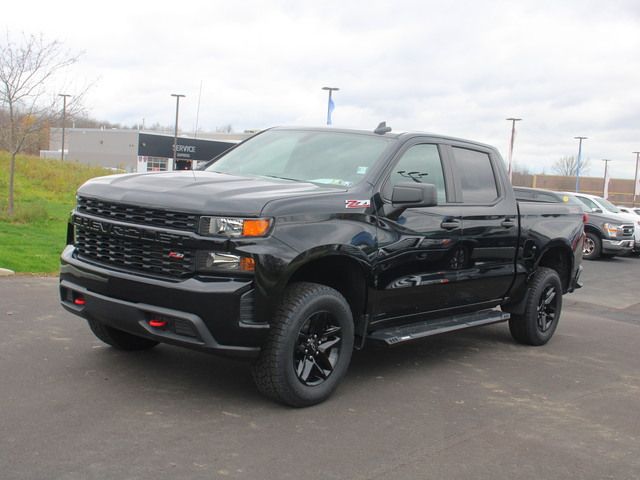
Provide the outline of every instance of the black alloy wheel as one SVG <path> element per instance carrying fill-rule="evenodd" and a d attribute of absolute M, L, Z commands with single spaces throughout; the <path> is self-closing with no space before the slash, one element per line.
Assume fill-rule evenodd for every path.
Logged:
<path fill-rule="evenodd" d="M 563 289 L 561 280 L 557 271 L 547 267 L 539 267 L 529 283 L 525 307 L 523 313 L 512 313 L 509 322 L 509 329 L 514 339 L 519 343 L 536 346 L 544 345 L 551 339 L 558 325 L 561 314 Z"/>
<path fill-rule="evenodd" d="M 540 331 L 544 333 L 549 330 L 556 318 L 558 299 L 558 293 L 554 285 L 548 285 L 544 290 L 540 298 L 537 310 L 537 324 Z"/>
<path fill-rule="evenodd" d="M 268 336 L 252 369 L 253 378 L 260 392 L 276 401 L 295 407 L 304 407 L 317 404 L 325 400 L 331 395 L 345 375 L 350 362 L 354 343 L 354 323 L 349 303 L 338 291 L 325 285 L 307 282 L 296 282 L 287 287 L 271 323 Z"/>
<path fill-rule="evenodd" d="M 299 332 L 293 360 L 297 377 L 301 383 L 307 386 L 316 386 L 327 380 L 332 373 L 339 359 L 341 347 L 342 333 L 341 328 L 336 320 L 328 311 L 313 313 L 302 326 Z"/>

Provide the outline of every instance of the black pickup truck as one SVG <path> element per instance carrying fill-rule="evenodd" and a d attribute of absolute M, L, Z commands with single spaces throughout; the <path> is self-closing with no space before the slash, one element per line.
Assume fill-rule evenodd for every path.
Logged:
<path fill-rule="evenodd" d="M 196 171 L 117 175 L 92 179 L 80 187 L 68 230 L 68 244 L 61 256 L 60 293 L 63 307 L 87 320 L 96 337 L 122 350 L 148 349 L 161 342 L 253 360 L 253 376 L 260 391 L 273 399 L 294 406 L 311 405 L 326 400 L 346 373 L 353 351 L 371 343 L 390 346 L 436 334 L 508 320 L 512 336 L 521 344 L 542 345 L 550 339 L 558 325 L 563 295 L 579 286 L 584 235 L 582 210 L 570 205 L 517 202 L 498 152 L 492 147 L 460 139 L 417 133 L 394 134 L 379 126 L 374 132 L 312 128 L 273 128 L 251 137 Z"/>

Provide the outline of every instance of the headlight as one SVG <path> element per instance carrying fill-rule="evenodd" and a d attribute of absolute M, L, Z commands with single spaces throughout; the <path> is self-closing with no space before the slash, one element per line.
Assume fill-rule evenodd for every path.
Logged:
<path fill-rule="evenodd" d="M 620 225 L 606 223 L 602 226 L 607 234 L 612 237 L 616 237 L 621 229 Z"/>
<path fill-rule="evenodd" d="M 196 254 L 196 270 L 199 272 L 213 272 L 217 271 L 232 272 L 253 272 L 255 269 L 255 260 L 250 257 L 246 257 L 229 253 L 208 251 L 198 251 Z"/>
<path fill-rule="evenodd" d="M 246 236 L 247 237 L 257 237 L 267 235 L 272 223 L 271 219 L 265 218 L 248 218 L 226 217 L 203 216 L 200 220 L 199 231 L 200 234 L 209 236 L 222 235 L 236 237 Z"/>

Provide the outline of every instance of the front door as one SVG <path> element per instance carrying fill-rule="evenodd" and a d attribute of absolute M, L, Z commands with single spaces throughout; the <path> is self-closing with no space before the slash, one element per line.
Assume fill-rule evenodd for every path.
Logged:
<path fill-rule="evenodd" d="M 378 224 L 378 236 L 379 248 L 374 265 L 375 280 L 373 324 L 400 317 L 417 316 L 429 312 L 451 308 L 455 305 L 457 274 L 458 270 L 464 267 L 461 240 L 463 228 L 460 205 L 455 202 L 455 191 L 447 159 L 440 146 L 427 140 L 414 139 L 400 150 L 380 187 L 380 196 L 383 206 L 379 211 Z M 397 210 L 392 207 L 390 199 L 394 184 L 403 182 L 431 183 L 437 187 L 439 205 L 432 207 Z"/>

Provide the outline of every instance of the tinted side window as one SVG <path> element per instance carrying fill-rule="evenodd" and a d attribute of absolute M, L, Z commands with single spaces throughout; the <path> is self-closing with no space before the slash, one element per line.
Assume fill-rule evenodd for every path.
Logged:
<path fill-rule="evenodd" d="M 498 192 L 495 178 L 489 155 L 485 153 L 458 147 L 453 147 L 457 170 L 461 180 L 463 200 L 466 203 L 492 203 L 498 196 Z"/>
<path fill-rule="evenodd" d="M 438 200 L 438 204 L 446 202 L 446 191 L 442 165 L 437 145 L 429 144 L 419 144 L 411 147 L 405 152 L 394 167 L 384 190 L 385 196 L 390 197 L 394 185 L 404 182 L 412 182 L 433 184 L 437 187 Z"/>

